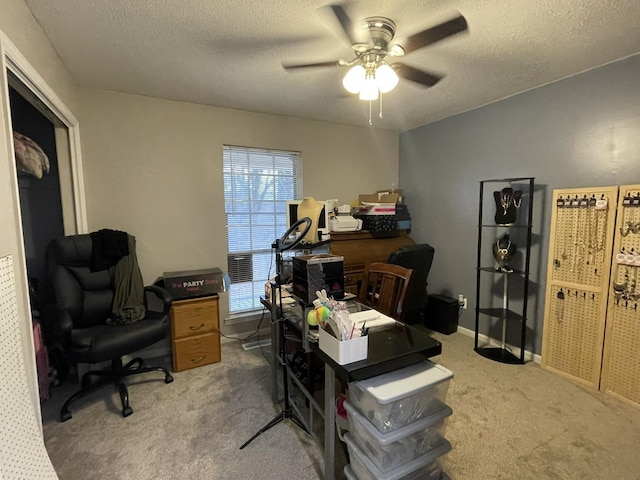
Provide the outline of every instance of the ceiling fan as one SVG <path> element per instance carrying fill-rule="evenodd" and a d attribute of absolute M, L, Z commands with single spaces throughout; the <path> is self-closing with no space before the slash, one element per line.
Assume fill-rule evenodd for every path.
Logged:
<path fill-rule="evenodd" d="M 342 5 L 330 5 L 329 7 L 349 40 L 355 56 L 352 60 L 341 59 L 333 61 L 298 64 L 282 64 L 285 70 L 292 71 L 309 68 L 338 66 L 339 67 L 351 67 L 343 79 L 343 86 L 351 93 L 358 94 L 360 99 L 371 101 L 379 98 L 380 94 L 389 92 L 396 86 L 400 78 L 431 88 L 441 80 L 442 76 L 415 68 L 397 61 L 391 62 L 389 57 L 395 58 L 400 57 L 464 31 L 468 28 L 466 19 L 461 15 L 407 37 L 402 43 L 393 43 L 396 32 L 396 25 L 391 19 L 384 17 L 367 17 L 360 22 L 357 28 Z M 365 42 L 360 41 L 363 33 L 367 33 Z"/>

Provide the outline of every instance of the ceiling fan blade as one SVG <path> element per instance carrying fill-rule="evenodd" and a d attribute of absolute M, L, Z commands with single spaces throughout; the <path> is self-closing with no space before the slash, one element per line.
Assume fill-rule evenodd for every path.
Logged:
<path fill-rule="evenodd" d="M 401 63 L 394 63 L 392 66 L 398 75 L 399 77 L 425 86 L 426 87 L 431 87 L 437 84 L 443 77 L 430 73 L 429 73 Z"/>
<path fill-rule="evenodd" d="M 326 67 L 341 66 L 341 61 L 339 60 L 337 61 L 332 61 L 312 63 L 302 64 L 287 64 L 283 63 L 282 65 L 285 70 L 294 70 L 307 68 Z"/>
<path fill-rule="evenodd" d="M 434 43 L 461 32 L 467 30 L 468 26 L 465 18 L 461 15 L 441 24 L 410 36 L 402 43 L 402 47 L 407 54 L 418 49 Z"/>
<path fill-rule="evenodd" d="M 342 5 L 335 4 L 329 6 L 340 24 L 343 31 L 351 44 L 359 43 L 353 23 L 351 19 Z"/>

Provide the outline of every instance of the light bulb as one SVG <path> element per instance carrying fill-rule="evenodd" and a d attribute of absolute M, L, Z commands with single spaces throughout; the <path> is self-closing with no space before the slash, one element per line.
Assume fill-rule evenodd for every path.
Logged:
<path fill-rule="evenodd" d="M 371 69 L 367 74 L 359 94 L 359 99 L 367 101 L 376 100 L 379 95 L 378 86 L 376 81 L 375 74 Z"/>
<path fill-rule="evenodd" d="M 394 70 L 387 64 L 383 63 L 377 68 L 375 76 L 376 77 L 377 85 L 381 93 L 386 93 L 392 90 L 397 85 L 399 80 L 398 76 Z"/>
<path fill-rule="evenodd" d="M 343 85 L 346 90 L 351 93 L 355 94 L 360 92 L 364 82 L 366 73 L 364 67 L 360 65 L 355 65 L 349 70 L 343 79 Z"/>

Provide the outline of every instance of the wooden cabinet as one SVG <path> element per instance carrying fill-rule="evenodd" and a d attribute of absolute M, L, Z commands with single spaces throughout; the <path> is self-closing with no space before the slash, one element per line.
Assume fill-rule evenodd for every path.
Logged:
<path fill-rule="evenodd" d="M 345 291 L 358 295 L 357 288 L 367 265 L 372 262 L 386 262 L 390 254 L 401 246 L 414 245 L 415 241 L 404 232 L 392 237 L 383 237 L 375 236 L 368 231 L 347 233 L 331 232 L 330 254 L 344 256 Z"/>
<path fill-rule="evenodd" d="M 221 361 L 218 296 L 198 298 L 172 302 L 171 311 L 172 346 L 173 356 L 173 370 L 177 372 Z"/>

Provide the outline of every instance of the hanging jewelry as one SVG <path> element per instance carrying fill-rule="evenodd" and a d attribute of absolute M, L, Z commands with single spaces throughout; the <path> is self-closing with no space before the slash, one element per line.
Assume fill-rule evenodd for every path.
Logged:
<path fill-rule="evenodd" d="M 506 215 L 508 207 L 510 206 L 513 200 L 513 190 L 509 188 L 504 188 L 501 192 L 500 198 L 500 202 L 503 209 L 503 215 Z"/>
<path fill-rule="evenodd" d="M 513 203 L 513 204 L 516 208 L 520 208 L 522 201 L 522 192 L 518 190 L 514 192 Z"/>
<path fill-rule="evenodd" d="M 555 319 L 560 323 L 563 321 L 564 317 L 564 303 L 565 295 L 562 289 L 562 287 L 559 292 L 558 292 L 556 296 L 556 300 Z"/>

